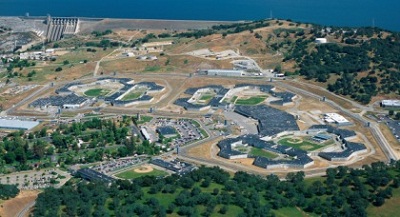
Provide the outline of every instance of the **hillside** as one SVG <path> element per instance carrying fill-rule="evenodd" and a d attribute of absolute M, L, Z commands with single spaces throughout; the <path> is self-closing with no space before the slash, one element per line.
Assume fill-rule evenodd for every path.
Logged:
<path fill-rule="evenodd" d="M 123 29 L 107 30 L 103 32 L 96 31 L 91 34 L 83 33 L 74 37 L 47 44 L 47 48 L 51 47 L 64 49 L 57 60 L 48 62 L 34 61 L 30 64 L 3 61 L 7 69 L 7 77 L 1 80 L 11 85 L 15 83 L 28 85 L 58 80 L 70 80 L 92 75 L 99 60 L 99 74 L 128 73 L 194 73 L 199 69 L 222 68 L 233 68 L 232 61 L 251 58 L 263 69 L 273 69 L 277 72 L 284 73 L 288 76 L 299 77 L 313 83 L 324 87 L 337 94 L 343 95 L 365 104 L 369 103 L 375 96 L 398 98 L 400 91 L 400 34 L 386 31 L 376 28 L 349 28 L 329 27 L 279 20 L 262 20 L 258 21 L 217 25 L 207 29 L 191 30 L 182 30 L 152 29 L 143 30 Z M 165 42 L 172 41 L 171 45 L 145 48 L 141 47 L 150 42 Z M 136 59 L 141 56 L 157 56 L 157 61 L 144 61 Z M 315 43 L 315 38 L 326 38 L 328 43 L 322 44 Z M 236 54 L 222 58 L 217 58 L 218 54 L 226 52 Z M 192 54 L 205 50 L 211 54 L 202 56 Z M 133 52 L 137 58 L 122 56 L 126 52 Z M 42 46 L 33 46 L 31 50 L 40 50 Z M 34 70 L 36 74 L 32 76 Z"/>

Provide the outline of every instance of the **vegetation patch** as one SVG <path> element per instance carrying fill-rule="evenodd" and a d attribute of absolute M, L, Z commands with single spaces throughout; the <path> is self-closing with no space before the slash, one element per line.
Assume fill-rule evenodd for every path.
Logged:
<path fill-rule="evenodd" d="M 199 100 L 202 101 L 207 101 L 211 100 L 214 96 L 213 94 L 208 93 L 203 95 L 202 95 Z"/>
<path fill-rule="evenodd" d="M 322 146 L 312 142 L 298 138 L 294 138 L 288 137 L 289 138 L 284 138 L 278 141 L 279 144 L 307 151 L 313 151 L 318 149 L 322 147 Z"/>
<path fill-rule="evenodd" d="M 135 118 L 136 122 L 136 124 L 143 124 L 149 122 L 154 118 L 150 116 L 142 116 L 144 115 L 140 116 L 140 120 L 139 120 Z"/>
<path fill-rule="evenodd" d="M 154 176 L 141 176 L 130 181 L 120 180 L 110 186 L 87 182 L 70 183 L 58 189 L 52 188 L 47 188 L 40 194 L 33 212 L 33 216 L 81 216 L 83 212 L 95 216 L 323 216 L 384 216 L 387 212 L 389 216 L 397 216 L 400 181 L 400 161 L 389 164 L 382 162 L 376 162 L 358 169 L 341 166 L 327 169 L 326 176 L 308 180 L 304 180 L 305 172 L 288 173 L 283 182 L 279 177 L 273 174 L 263 177 L 240 171 L 232 175 L 217 167 L 210 168 L 202 167 L 181 176 L 174 175 L 163 178 L 158 178 Z"/>
<path fill-rule="evenodd" d="M 400 201 L 400 189 L 394 189 L 392 193 L 393 193 L 393 197 L 389 200 L 386 201 L 383 205 L 378 207 L 376 206 L 369 206 L 367 209 L 368 216 L 375 217 L 388 217 L 397 216 L 400 212 L 400 205 L 399 207 Z"/>
<path fill-rule="evenodd" d="M 94 97 L 103 96 L 107 95 L 110 91 L 111 90 L 99 88 L 94 88 L 96 89 L 90 89 L 84 92 L 84 96 L 85 95 L 89 97 Z"/>
<path fill-rule="evenodd" d="M 256 105 L 261 103 L 264 102 L 267 97 L 265 96 L 255 96 L 248 98 L 244 99 L 240 98 L 236 100 L 235 104 L 240 105 Z"/>
<path fill-rule="evenodd" d="M 252 147 L 250 152 L 249 154 L 253 156 L 257 156 L 264 157 L 272 159 L 277 157 L 278 155 L 269 151 L 265 150 L 260 148 Z"/>
<path fill-rule="evenodd" d="M 127 101 L 136 99 L 140 97 L 141 95 L 142 97 L 143 92 L 131 92 L 127 94 L 122 98 L 123 101 Z"/>
<path fill-rule="evenodd" d="M 144 72 L 154 72 L 162 70 L 161 69 L 161 67 L 159 66 L 147 66 L 144 70 Z"/>
<path fill-rule="evenodd" d="M 232 97 L 233 98 L 229 101 L 232 103 L 235 103 L 236 99 L 237 101 L 238 96 L 236 96 Z"/>

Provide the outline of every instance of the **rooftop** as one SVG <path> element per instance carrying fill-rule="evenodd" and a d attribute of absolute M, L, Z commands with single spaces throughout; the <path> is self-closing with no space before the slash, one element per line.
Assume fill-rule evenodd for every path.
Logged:
<path fill-rule="evenodd" d="M 0 119 L 0 128 L 7 129 L 16 129 L 29 130 L 35 127 L 40 123 L 36 121 L 27 121 L 15 119 Z"/>
<path fill-rule="evenodd" d="M 285 131 L 298 131 L 299 128 L 293 115 L 277 109 L 264 105 L 260 105 L 256 106 L 235 106 L 235 112 L 250 118 L 257 119 L 259 123 L 258 128 L 260 136 L 272 136 Z"/>

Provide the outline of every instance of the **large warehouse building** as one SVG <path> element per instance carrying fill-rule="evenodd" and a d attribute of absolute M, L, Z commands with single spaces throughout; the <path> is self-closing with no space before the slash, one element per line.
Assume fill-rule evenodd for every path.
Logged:
<path fill-rule="evenodd" d="M 211 70 L 207 70 L 207 75 L 212 76 L 229 76 L 238 77 L 246 75 L 244 74 L 246 73 L 242 70 L 237 70 L 219 69 L 209 69 Z"/>
<path fill-rule="evenodd" d="M 39 125 L 39 122 L 35 121 L 27 121 L 15 119 L 0 119 L 0 127 L 1 129 L 20 130 L 29 130 Z"/>
<path fill-rule="evenodd" d="M 382 100 L 381 105 L 382 107 L 389 108 L 400 108 L 400 100 Z"/>

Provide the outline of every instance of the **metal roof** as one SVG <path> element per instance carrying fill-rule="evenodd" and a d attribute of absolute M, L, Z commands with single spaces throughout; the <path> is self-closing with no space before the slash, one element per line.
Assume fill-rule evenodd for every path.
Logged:
<path fill-rule="evenodd" d="M 0 119 L 0 128 L 7 129 L 16 129 L 29 130 L 33 128 L 39 124 L 39 122 L 35 121 L 27 121 L 15 119 Z"/>

